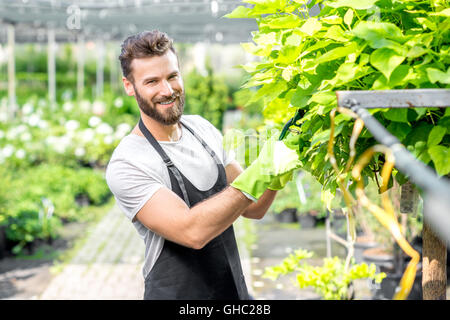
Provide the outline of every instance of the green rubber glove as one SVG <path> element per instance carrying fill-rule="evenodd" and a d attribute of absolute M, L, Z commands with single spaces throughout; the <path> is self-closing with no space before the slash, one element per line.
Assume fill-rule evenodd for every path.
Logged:
<path fill-rule="evenodd" d="M 273 190 L 279 190 L 283 189 L 288 182 L 292 180 L 294 170 L 291 171 L 279 177 L 275 178 L 274 179 L 268 187 L 268 189 Z"/>
<path fill-rule="evenodd" d="M 278 141 L 278 135 L 273 135 L 264 145 L 257 159 L 232 182 L 231 186 L 251 196 L 255 199 L 258 200 L 268 187 L 273 183 L 272 187 L 279 187 L 283 183 L 287 183 L 286 179 L 293 170 L 299 168 L 301 164 L 294 144 L 287 147 L 284 141 Z M 279 179 L 286 174 L 282 181 Z"/>

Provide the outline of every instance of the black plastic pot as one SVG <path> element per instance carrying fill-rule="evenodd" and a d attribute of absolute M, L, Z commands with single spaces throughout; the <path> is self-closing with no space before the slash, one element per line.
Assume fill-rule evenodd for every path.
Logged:
<path fill-rule="evenodd" d="M 386 253 L 380 248 L 375 247 L 373 248 L 365 249 L 362 254 L 362 260 L 368 264 L 374 263 L 381 272 L 392 272 L 394 269 L 395 263 L 393 254 Z"/>
<path fill-rule="evenodd" d="M 370 286 L 373 300 L 392 300 L 403 275 L 404 270 L 400 273 L 395 271 L 395 259 L 393 254 L 374 254 L 372 249 L 374 248 L 363 250 L 363 261 L 369 264 L 374 263 L 377 268 L 377 272 L 386 272 L 386 277 L 379 285 L 372 281 Z M 407 300 L 422 300 L 422 272 L 420 267 L 417 271 L 414 283 Z M 407 261 L 404 262 L 404 269 L 407 265 Z"/>
<path fill-rule="evenodd" d="M 308 213 L 303 213 L 299 215 L 298 220 L 301 228 L 303 229 L 314 228 L 316 225 L 317 221 L 315 217 Z"/>
<path fill-rule="evenodd" d="M 363 253 L 365 250 L 376 247 L 379 245 L 375 242 L 359 242 L 357 237 L 355 244 L 354 242 L 354 254 L 355 262 L 358 264 L 364 262 Z"/>
<path fill-rule="evenodd" d="M 279 213 L 276 213 L 275 216 L 276 221 L 277 221 L 281 223 L 291 223 L 298 222 L 297 209 L 295 208 L 287 208 L 289 209 L 285 209 Z"/>
<path fill-rule="evenodd" d="M 396 291 L 396 290 L 399 285 L 401 278 L 403 274 L 397 274 L 387 273 L 387 275 L 380 284 L 372 283 L 371 287 L 372 295 L 372 300 L 392 300 Z M 423 300 L 422 287 L 422 276 L 421 272 L 417 271 L 414 283 L 412 288 L 408 296 L 407 300 Z"/>
<path fill-rule="evenodd" d="M 338 213 L 339 212 L 334 212 L 332 217 L 331 219 L 331 223 L 330 225 L 333 232 L 341 237 L 345 239 L 347 236 L 347 221 L 345 215 Z"/>

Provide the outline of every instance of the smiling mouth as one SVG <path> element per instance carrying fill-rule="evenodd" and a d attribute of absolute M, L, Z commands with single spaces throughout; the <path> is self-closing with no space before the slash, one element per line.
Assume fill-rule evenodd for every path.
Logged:
<path fill-rule="evenodd" d="M 170 105 L 174 103 L 176 99 L 176 97 L 173 98 L 173 99 L 161 102 L 157 102 L 158 104 L 163 105 Z"/>

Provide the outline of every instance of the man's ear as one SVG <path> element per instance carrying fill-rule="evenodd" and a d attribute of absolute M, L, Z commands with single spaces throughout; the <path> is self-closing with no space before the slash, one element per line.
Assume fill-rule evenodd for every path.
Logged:
<path fill-rule="evenodd" d="M 122 77 L 122 79 L 125 91 L 126 91 L 127 95 L 131 96 L 135 96 L 134 86 L 133 85 L 131 81 L 129 81 L 126 77 Z"/>

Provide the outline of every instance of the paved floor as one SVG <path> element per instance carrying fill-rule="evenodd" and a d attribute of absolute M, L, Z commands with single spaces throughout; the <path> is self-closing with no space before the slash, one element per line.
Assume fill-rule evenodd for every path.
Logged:
<path fill-rule="evenodd" d="M 99 223 L 92 232 L 85 244 L 69 264 L 59 274 L 55 276 L 42 294 L 36 298 L 45 300 L 58 299 L 78 300 L 76 299 L 101 300 L 118 299 L 122 300 L 133 299 L 143 299 L 143 278 L 141 269 L 143 261 L 144 245 L 133 226 L 120 211 L 116 205 Z"/>

